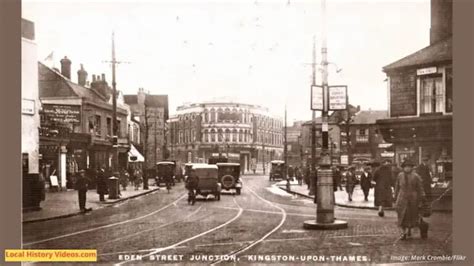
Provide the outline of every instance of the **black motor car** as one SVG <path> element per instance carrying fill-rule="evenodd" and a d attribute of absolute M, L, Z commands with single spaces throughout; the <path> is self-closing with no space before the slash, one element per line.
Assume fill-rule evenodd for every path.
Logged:
<path fill-rule="evenodd" d="M 238 163 L 217 163 L 218 171 L 218 177 L 223 189 L 227 191 L 234 189 L 237 195 L 241 195 L 242 183 L 240 179 L 240 164 Z"/>

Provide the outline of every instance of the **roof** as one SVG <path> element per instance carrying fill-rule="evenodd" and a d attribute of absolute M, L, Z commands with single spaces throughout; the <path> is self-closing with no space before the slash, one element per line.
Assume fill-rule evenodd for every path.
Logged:
<path fill-rule="evenodd" d="M 168 96 L 169 95 L 157 95 L 145 94 L 145 105 L 149 107 L 160 107 L 164 108 L 164 118 L 166 121 L 169 117 Z M 138 104 L 138 96 L 136 95 L 123 95 L 124 99 L 124 102 L 129 105 Z"/>
<path fill-rule="evenodd" d="M 201 164 L 193 164 L 192 169 L 216 169 L 216 170 L 218 169 L 217 165 Z"/>
<path fill-rule="evenodd" d="M 437 63 L 449 61 L 452 61 L 452 36 L 450 37 L 426 47 L 397 61 L 388 65 L 383 68 L 383 71 L 386 72 L 397 69 L 405 67 L 424 65 Z"/>
<path fill-rule="evenodd" d="M 388 111 L 384 110 L 364 110 L 357 113 L 356 113 L 351 122 L 351 124 L 375 124 L 377 119 L 383 119 L 388 118 Z"/>
<path fill-rule="evenodd" d="M 223 166 L 240 166 L 240 164 L 238 163 L 217 163 L 218 166 L 222 165 Z"/>

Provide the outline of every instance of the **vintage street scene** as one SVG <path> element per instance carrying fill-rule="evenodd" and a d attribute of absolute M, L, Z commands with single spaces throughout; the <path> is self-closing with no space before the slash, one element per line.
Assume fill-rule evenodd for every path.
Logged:
<path fill-rule="evenodd" d="M 452 0 L 376 1 L 323 0 L 209 1 L 95 1 L 75 2 L 23 1 L 22 26 L 22 136 L 23 249 L 97 250 L 97 263 L 121 265 L 142 263 L 165 264 L 195 263 L 202 264 L 266 263 L 299 264 L 331 263 L 346 265 L 352 263 L 367 264 L 446 263 L 465 259 L 452 251 L 453 139 Z"/>

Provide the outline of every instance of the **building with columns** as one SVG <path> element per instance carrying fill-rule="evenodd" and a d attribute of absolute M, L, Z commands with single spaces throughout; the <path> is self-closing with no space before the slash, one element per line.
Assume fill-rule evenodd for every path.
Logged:
<path fill-rule="evenodd" d="M 262 161 L 267 163 L 273 159 L 281 159 L 283 151 L 283 123 L 282 119 L 272 116 L 267 108 L 261 106 L 248 104 L 216 101 L 217 102 L 209 102 L 186 104 L 178 107 L 176 113 L 168 120 L 169 130 L 169 146 L 171 158 L 181 162 L 206 162 L 211 156 L 226 156 L 231 161 L 240 163 L 244 171 L 249 171 L 252 162 L 262 165 Z"/>

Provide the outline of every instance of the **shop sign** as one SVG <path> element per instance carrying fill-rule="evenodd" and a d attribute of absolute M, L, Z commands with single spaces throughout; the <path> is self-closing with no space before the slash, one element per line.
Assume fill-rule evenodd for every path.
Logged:
<path fill-rule="evenodd" d="M 329 89 L 329 110 L 343 110 L 347 109 L 347 86 L 331 86 L 327 89 Z"/>
<path fill-rule="evenodd" d="M 423 75 L 427 75 L 437 73 L 437 67 L 429 67 L 427 68 L 417 69 L 417 75 L 419 76 Z"/>
<path fill-rule="evenodd" d="M 320 86 L 311 86 L 311 110 L 323 110 L 324 103 L 323 96 L 323 88 Z"/>
<path fill-rule="evenodd" d="M 22 114 L 33 115 L 35 114 L 35 102 L 34 100 L 26 99 L 22 99 L 22 103 L 21 106 L 22 110 Z"/>
<path fill-rule="evenodd" d="M 391 147 L 393 144 L 391 143 L 380 143 L 379 145 L 378 143 L 378 148 L 383 148 L 383 149 Z"/>
<path fill-rule="evenodd" d="M 383 152 L 382 154 L 381 152 L 381 157 L 394 157 L 395 155 L 395 153 L 393 152 Z"/>
<path fill-rule="evenodd" d="M 80 123 L 81 119 L 81 113 L 79 105 L 70 105 L 48 104 L 43 104 L 43 111 L 46 117 L 46 119 L 52 122 L 67 123 Z"/>

